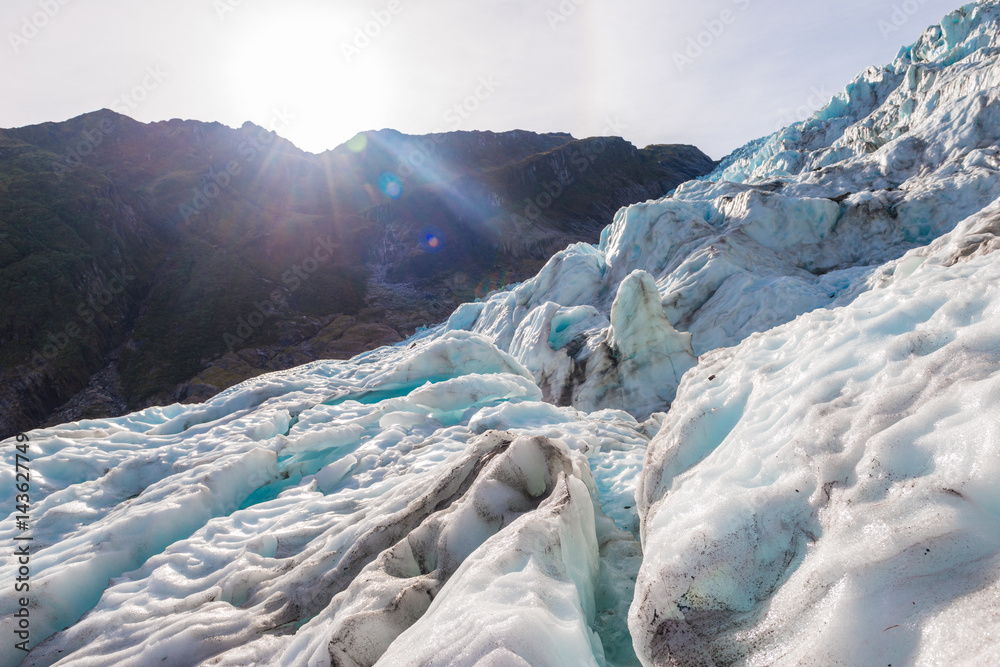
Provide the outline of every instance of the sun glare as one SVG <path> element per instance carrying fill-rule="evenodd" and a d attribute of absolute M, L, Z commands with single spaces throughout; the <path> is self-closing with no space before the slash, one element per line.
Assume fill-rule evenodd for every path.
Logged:
<path fill-rule="evenodd" d="M 249 120 L 265 126 L 279 108 L 287 111 L 293 119 L 279 133 L 305 150 L 319 152 L 349 140 L 360 131 L 374 128 L 373 112 L 387 104 L 391 85 L 384 62 L 377 53 L 367 53 L 349 63 L 341 51 L 337 35 L 349 33 L 348 23 L 331 13 L 318 14 L 313 21 L 293 20 L 277 15 L 240 27 L 240 37 L 231 52 L 230 70 L 235 106 L 246 111 Z"/>

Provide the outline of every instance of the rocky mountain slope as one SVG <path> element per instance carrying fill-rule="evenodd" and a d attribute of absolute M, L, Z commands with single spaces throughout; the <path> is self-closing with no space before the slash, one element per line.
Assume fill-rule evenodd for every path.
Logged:
<path fill-rule="evenodd" d="M 0 287 L 8 298 L 0 305 L 0 435 L 48 422 L 119 414 L 145 405 L 206 398 L 246 378 L 322 358 L 346 358 L 379 345 L 394 342 L 446 317 L 456 305 L 533 274 L 554 251 L 576 241 L 595 241 L 608 215 L 622 205 L 661 196 L 679 183 L 712 170 L 713 162 L 691 146 L 661 146 L 638 150 L 618 138 L 577 140 L 565 134 L 467 132 L 415 137 L 389 131 L 365 133 L 349 144 L 321 155 L 305 154 L 273 133 L 251 125 L 235 130 L 216 124 L 174 121 L 144 125 L 107 110 L 64 122 L 0 131 Z"/>

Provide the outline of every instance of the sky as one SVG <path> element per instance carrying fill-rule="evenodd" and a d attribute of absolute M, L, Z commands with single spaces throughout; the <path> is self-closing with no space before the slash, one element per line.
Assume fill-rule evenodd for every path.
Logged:
<path fill-rule="evenodd" d="M 411 134 L 458 130 L 569 132 L 577 137 L 618 135 L 641 147 L 653 143 L 692 143 L 717 160 L 748 141 L 811 115 L 869 65 L 883 65 L 961 2 L 952 0 L 529 0 L 4 0 L 0 9 L 0 128 L 63 120 L 106 107 L 145 122 L 177 118 L 217 121 L 237 128 L 247 120 L 276 131 L 306 151 L 321 152 L 345 142 L 361 131 L 390 127 Z"/>

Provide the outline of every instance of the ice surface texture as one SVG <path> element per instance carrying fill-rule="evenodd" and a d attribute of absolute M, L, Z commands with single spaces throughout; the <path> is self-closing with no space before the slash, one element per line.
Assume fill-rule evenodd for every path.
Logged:
<path fill-rule="evenodd" d="M 1000 662 L 1000 432 L 993 415 L 1000 393 L 1000 20 L 1000 2 L 969 5 L 945 18 L 887 67 L 869 69 L 812 119 L 748 145 L 708 180 L 683 184 L 671 197 L 622 209 L 596 245 L 576 244 L 557 254 L 533 279 L 457 310 L 448 322 L 403 344 L 341 362 L 322 361 L 248 381 L 202 405 L 153 408 L 123 418 L 81 422 L 33 432 L 32 652 L 0 644 L 0 665 L 373 665 L 605 665 L 994 664 Z M 0 632 L 9 637 L 18 596 L 0 590 Z M 0 470 L 0 501 L 14 507 L 10 467 Z M 0 540 L 13 545 L 14 520 L 0 522 Z M 0 561 L 0 580 L 12 581 L 15 563 Z"/>
<path fill-rule="evenodd" d="M 678 399 L 648 452 L 638 491 L 645 554 L 630 623 L 636 641 L 649 664 L 663 664 L 670 655 L 681 664 L 917 664 L 998 664 L 997 620 L 1000 580 L 1000 430 L 993 409 L 1000 397 L 1000 262 L 984 257 L 950 267 L 927 266 L 885 288 L 864 294 L 848 307 L 811 313 L 736 347 L 712 352 L 682 383 Z"/>
<path fill-rule="evenodd" d="M 520 365 L 481 336 L 455 331 L 346 362 L 322 362 L 255 380 L 204 405 L 152 409 L 120 419 L 72 424 L 37 434 L 34 480 L 40 501 L 36 506 L 33 632 L 55 635 L 27 656 L 24 665 L 277 664 L 374 664 L 397 638 L 426 614 L 451 614 L 452 605 L 472 604 L 476 613 L 509 615 L 528 591 L 540 591 L 533 616 L 525 608 L 506 626 L 481 635 L 476 646 L 496 652 L 498 661 L 517 654 L 530 664 L 561 664 L 559 637 L 551 635 L 549 648 L 523 641 L 523 635 L 549 636 L 553 626 L 571 623 L 565 634 L 595 665 L 604 663 L 604 632 L 610 652 L 634 661 L 628 636 L 622 630 L 638 566 L 638 542 L 594 504 L 602 499 L 623 527 L 635 528 L 634 484 L 647 443 L 659 423 L 640 424 L 625 413 L 583 413 L 538 402 L 541 393 Z M 497 588 L 475 603 L 456 591 L 480 589 L 485 579 Z M 467 610 L 460 615 L 469 628 L 478 624 Z M 20 655 L 8 651 L 4 664 L 16 664 Z M 410 636 L 427 640 L 426 629 Z"/>

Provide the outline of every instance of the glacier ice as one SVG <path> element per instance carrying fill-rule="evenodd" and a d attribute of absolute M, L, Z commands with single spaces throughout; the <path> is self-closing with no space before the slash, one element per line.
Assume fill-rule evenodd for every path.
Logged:
<path fill-rule="evenodd" d="M 558 253 L 531 279 L 456 310 L 449 320 L 406 341 L 344 362 L 322 361 L 249 380 L 201 405 L 177 405 L 32 431 L 32 651 L 26 656 L 9 644 L 0 646 L 0 665 L 311 665 L 482 664 L 510 665 L 977 664 L 999 663 L 1000 593 L 1000 433 L 991 415 L 1000 395 L 1000 153 L 1000 2 L 989 0 L 954 11 L 886 66 L 869 68 L 812 118 L 747 145 L 706 180 L 686 183 L 668 197 L 619 210 L 597 245 L 576 244 Z M 0 629 L 9 637 L 19 601 L 10 589 L 0 591 Z M 13 473 L 0 468 L 0 499 L 13 508 Z M 13 544 L 14 520 L 0 522 L 0 540 Z M 0 578 L 12 581 L 15 564 L 5 559 Z"/>
<path fill-rule="evenodd" d="M 613 612 L 624 618 L 638 566 L 638 542 L 594 504 L 599 498 L 624 528 L 635 528 L 634 483 L 646 445 L 659 422 L 639 423 L 625 413 L 584 413 L 539 402 L 540 392 L 517 362 L 480 335 L 450 332 L 347 362 L 324 362 L 260 378 L 200 406 L 155 408 L 125 418 L 66 425 L 52 430 L 33 464 L 39 489 L 57 480 L 70 463 L 93 454 L 104 458 L 80 474 L 91 478 L 52 492 L 36 507 L 34 597 L 38 603 L 35 632 L 63 630 L 35 649 L 22 664 L 159 664 L 163 659 L 232 664 L 373 664 L 400 634 L 420 618 L 472 553 L 479 564 L 468 577 L 474 583 L 503 565 L 504 552 L 490 562 L 483 549 L 504 549 L 510 535 L 523 533 L 525 562 L 541 561 L 540 581 L 575 582 L 552 612 L 538 611 L 542 620 L 577 608 L 579 636 L 601 648 L 602 618 Z M 584 568 L 575 547 L 553 561 L 546 535 L 559 539 L 572 535 L 593 554 Z M 623 652 L 621 623 L 606 624 L 610 645 Z M 602 566 L 599 550 L 603 550 L 617 562 Z M 106 440 L 123 444 L 103 450 L 98 445 Z M 586 648 L 587 655 L 604 655 L 600 648 Z"/>
<path fill-rule="evenodd" d="M 457 312 L 447 327 L 484 334 L 530 369 L 548 401 L 589 409 L 616 408 L 640 413 L 667 409 L 680 377 L 666 372 L 652 385 L 650 405 L 636 405 L 612 366 L 621 352 L 610 340 L 611 307 L 627 277 L 639 269 L 654 278 L 666 318 L 677 331 L 690 334 L 694 355 L 737 344 L 754 332 L 766 331 L 813 309 L 848 304 L 876 268 L 938 238 L 1000 196 L 996 140 L 1000 133 L 995 3 L 978 3 L 954 12 L 886 67 L 870 68 L 814 117 L 749 146 L 707 180 L 684 183 L 670 197 L 621 209 L 596 246 L 577 244 L 556 255 L 534 278 Z M 544 334 L 551 312 L 591 307 L 589 322 L 573 336 Z M 609 391 L 584 388 L 584 375 L 592 388 L 599 380 Z"/>
<path fill-rule="evenodd" d="M 649 447 L 638 489 L 645 554 L 630 623 L 648 664 L 662 664 L 668 655 L 682 664 L 804 664 L 940 664 L 961 658 L 967 664 L 993 664 L 1000 656 L 996 639 L 997 587 L 1000 582 L 1000 432 L 992 408 L 1000 398 L 1000 266 L 990 256 L 949 267 L 927 265 L 884 288 L 868 292 L 843 309 L 816 311 L 735 347 L 711 352 L 682 383 L 677 402 Z M 944 609 L 964 608 L 968 625 L 982 630 L 956 650 L 939 620 Z"/>

